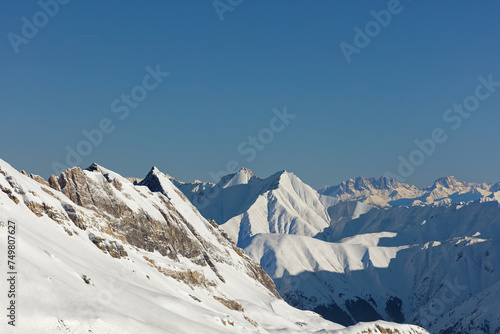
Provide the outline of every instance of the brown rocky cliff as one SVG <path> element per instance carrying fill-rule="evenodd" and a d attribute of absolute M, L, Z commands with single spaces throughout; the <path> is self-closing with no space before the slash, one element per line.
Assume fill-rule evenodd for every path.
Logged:
<path fill-rule="evenodd" d="M 232 265 L 228 256 L 229 251 L 235 251 L 243 260 L 245 272 L 251 277 L 262 284 L 275 296 L 280 298 L 273 281 L 265 272 L 260 265 L 252 260 L 241 250 L 223 236 L 223 232 L 217 227 L 208 226 L 210 230 L 225 248 L 217 247 L 200 236 L 196 230 L 176 209 L 162 191 L 160 183 L 152 173 L 148 174 L 147 181 L 140 184 L 147 186 L 152 192 L 148 194 L 143 191 L 140 196 L 147 197 L 151 196 L 157 199 L 155 206 L 161 215 L 149 213 L 142 209 L 131 209 L 119 194 L 128 197 L 127 193 L 123 191 L 124 185 L 116 179 L 100 171 L 99 166 L 93 165 L 86 171 L 76 168 L 69 169 L 57 177 L 51 176 L 47 182 L 53 189 L 64 193 L 76 206 L 67 203 L 63 206 L 66 212 L 76 226 L 82 229 L 86 229 L 86 224 L 78 210 L 77 205 L 93 211 L 105 221 L 107 225 L 105 232 L 131 245 L 151 252 L 155 251 L 174 260 L 184 257 L 197 264 L 210 267 L 219 278 L 221 282 L 225 282 L 225 278 L 221 276 L 217 268 L 217 263 L 225 263 Z M 107 246 L 106 250 L 113 249 Z"/>

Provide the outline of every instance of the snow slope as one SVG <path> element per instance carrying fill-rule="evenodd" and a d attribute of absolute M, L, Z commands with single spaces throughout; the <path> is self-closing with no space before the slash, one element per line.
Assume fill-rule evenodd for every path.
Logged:
<path fill-rule="evenodd" d="M 500 306 L 497 299 L 491 298 L 485 301 L 483 296 L 498 295 L 499 274 L 497 269 L 500 264 L 497 256 L 499 249 L 499 242 L 477 237 L 454 238 L 445 242 L 428 242 L 423 244 L 390 246 L 378 241 L 390 240 L 394 244 L 394 236 L 387 237 L 374 233 L 347 239 L 343 242 L 333 243 L 302 236 L 269 234 L 255 236 L 245 249 L 253 258 L 258 259 L 274 280 L 278 290 L 286 301 L 299 308 L 315 310 L 328 319 L 348 325 L 360 321 L 369 321 L 382 318 L 393 321 L 414 323 L 429 329 L 434 334 L 455 326 L 468 333 L 484 333 L 482 329 L 487 323 L 493 332 L 500 327 L 500 319 L 495 310 Z"/>
<path fill-rule="evenodd" d="M 403 333 L 427 333 L 420 328 L 381 322 L 362 324 L 352 328 L 346 328 L 323 319 L 314 313 L 297 310 L 284 302 L 277 293 L 272 282 L 259 265 L 224 237 L 224 233 L 215 225 L 203 218 L 182 194 L 162 173 L 153 167 L 141 187 L 113 172 L 94 163 L 88 170 L 71 169 L 46 181 L 36 176 L 19 172 L 0 159 L 0 263 L 6 263 L 7 223 L 12 220 L 16 225 L 17 251 L 15 260 L 17 268 L 17 327 L 8 326 L 5 319 L 0 323 L 1 333 L 260 333 L 361 333 L 370 330 L 375 333 L 398 329 Z M 1 293 L 1 304 L 7 305 L 7 294 Z M 2 280 L 1 290 L 6 292 L 5 280 Z"/>
<path fill-rule="evenodd" d="M 295 235 L 262 234 L 254 236 L 245 249 L 254 259 L 258 260 L 275 281 L 278 290 L 289 303 L 300 308 L 314 310 L 329 319 L 347 325 L 355 322 L 380 319 L 417 324 L 429 329 L 433 333 L 447 332 L 452 333 L 493 333 L 500 330 L 500 315 L 496 311 L 500 306 L 500 299 L 495 299 L 500 293 L 500 260 L 497 255 L 500 250 L 500 210 L 498 202 L 476 202 L 466 205 L 458 205 L 435 207 L 400 207 L 388 209 L 373 209 L 355 219 L 349 220 L 344 224 L 332 225 L 328 241 Z"/>

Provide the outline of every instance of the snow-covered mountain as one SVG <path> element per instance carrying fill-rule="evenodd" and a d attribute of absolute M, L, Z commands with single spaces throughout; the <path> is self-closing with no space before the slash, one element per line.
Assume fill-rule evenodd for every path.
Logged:
<path fill-rule="evenodd" d="M 73 168 L 46 181 L 37 176 L 19 172 L 0 159 L 0 263 L 7 263 L 7 234 L 12 235 L 12 225 L 16 230 L 16 252 L 15 256 L 16 296 L 7 300 L 7 294 L 2 293 L 1 302 L 4 306 L 14 299 L 16 303 L 16 327 L 8 325 L 5 319 L 1 322 L 2 333 L 247 333 L 385 333 L 389 332 L 412 333 L 428 333 L 421 328 L 384 322 L 361 324 L 349 328 L 324 320 L 316 314 L 295 309 L 281 299 L 273 282 L 260 266 L 234 245 L 213 221 L 206 220 L 166 176 L 155 168 L 137 185 L 110 170 L 95 164 L 86 170 Z"/>
<path fill-rule="evenodd" d="M 243 242 L 249 237 L 259 233 L 295 234 L 309 236 L 317 235 L 328 227 L 330 219 L 325 205 L 322 201 L 322 197 L 329 203 L 338 203 L 336 199 L 324 197 L 312 188 L 304 183 L 292 173 L 282 171 L 264 179 L 254 176 L 252 172 L 247 169 L 243 168 L 239 172 L 225 176 L 217 184 L 201 183 L 188 184 L 171 179 L 200 211 L 204 217 L 215 220 L 218 224 L 222 225 L 232 240 L 238 243 Z"/>
<path fill-rule="evenodd" d="M 467 202 L 494 197 L 496 192 L 500 190 L 499 183 L 493 185 L 484 183 L 479 184 L 475 183 L 462 182 L 453 177 L 443 177 L 435 181 L 433 185 L 422 189 L 384 177 L 379 179 L 359 177 L 341 183 L 335 186 L 325 187 L 319 190 L 321 194 L 339 199 L 343 201 L 357 201 L 382 207 L 406 205 L 410 206 L 415 205 L 448 205 L 454 203 Z"/>
<path fill-rule="evenodd" d="M 452 177 L 441 178 L 429 187 L 422 189 L 385 178 L 358 178 L 316 192 L 291 173 L 281 172 L 262 180 L 246 169 L 225 177 L 217 184 L 199 183 L 200 187 L 174 181 L 196 206 L 202 204 L 201 211 L 205 217 L 215 219 L 234 241 L 260 263 L 276 283 L 278 291 L 291 304 L 303 309 L 315 310 L 326 318 L 346 325 L 378 319 L 419 324 L 427 327 L 434 333 L 489 333 L 500 332 L 500 316 L 496 311 L 500 306 L 497 298 L 500 294 L 500 262 L 498 258 L 500 229 L 499 186 L 461 182 Z"/>

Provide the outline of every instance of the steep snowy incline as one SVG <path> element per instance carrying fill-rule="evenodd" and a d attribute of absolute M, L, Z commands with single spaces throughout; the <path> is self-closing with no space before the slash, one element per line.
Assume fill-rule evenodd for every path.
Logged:
<path fill-rule="evenodd" d="M 311 312 L 300 311 L 291 307 L 278 297 L 273 283 L 258 264 L 227 240 L 217 226 L 204 219 L 168 180 L 163 180 L 160 172 L 153 168 L 149 175 L 151 188 L 155 178 L 161 187 L 153 192 L 145 186 L 136 186 L 116 173 L 94 164 L 87 170 L 73 168 L 46 182 L 39 177 L 19 172 L 0 159 L 0 263 L 6 263 L 7 224 L 15 222 L 17 243 L 16 263 L 18 268 L 16 328 L 8 326 L 5 318 L 0 324 L 1 331 L 12 333 L 194 333 L 362 333 L 371 330 L 375 333 L 399 330 L 403 333 L 427 333 L 420 328 L 378 322 L 347 329 L 323 319 Z M 6 295 L 2 293 L 1 304 L 6 305 Z"/>
<path fill-rule="evenodd" d="M 317 193 L 310 187 L 306 185 L 292 173 L 282 172 L 270 188 L 260 194 L 256 200 L 238 214 L 221 225 L 233 241 L 237 241 L 239 245 L 243 245 L 250 236 L 260 233 L 296 234 L 298 235 L 315 236 L 329 226 L 329 219 L 327 211 L 321 202 Z"/>

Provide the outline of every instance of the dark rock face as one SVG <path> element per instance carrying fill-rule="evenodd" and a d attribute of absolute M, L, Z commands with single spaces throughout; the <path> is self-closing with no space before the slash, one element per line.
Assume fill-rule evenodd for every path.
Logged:
<path fill-rule="evenodd" d="M 404 323 L 405 319 L 405 318 L 402 311 L 402 301 L 400 298 L 396 297 L 392 297 L 387 300 L 385 310 L 389 317 L 395 322 L 400 323 Z"/>
<path fill-rule="evenodd" d="M 349 312 L 357 322 L 368 322 L 383 319 L 383 317 L 379 314 L 377 312 L 370 303 L 363 299 L 358 299 L 354 300 L 346 300 L 346 307 Z"/>
<path fill-rule="evenodd" d="M 99 237 L 98 237 L 91 233 L 90 235 L 89 233 L 89 239 L 100 249 L 105 253 L 109 253 L 112 257 L 116 258 L 127 257 L 128 255 L 123 246 L 115 241 L 109 241 L 109 243 L 106 239 Z"/>
<path fill-rule="evenodd" d="M 281 297 L 277 290 L 274 282 L 268 275 L 262 267 L 247 256 L 246 255 L 247 264 L 248 274 L 253 278 L 261 283 L 277 298 L 281 299 Z"/>
<path fill-rule="evenodd" d="M 346 312 L 335 303 L 333 303 L 326 305 L 320 305 L 316 307 L 313 311 L 321 315 L 326 319 L 336 323 L 338 323 L 344 326 L 350 326 L 355 324 L 355 323 L 349 314 Z"/>
<path fill-rule="evenodd" d="M 148 187 L 149 190 L 153 192 L 159 192 L 163 194 L 164 194 L 164 190 L 161 185 L 160 181 L 155 173 L 156 169 L 157 168 L 153 167 L 146 177 L 139 183 L 137 184 L 142 185 Z"/>
<path fill-rule="evenodd" d="M 48 183 L 50 187 L 57 191 L 61 191 L 61 189 L 58 182 L 58 178 L 54 175 L 51 175 L 48 180 Z"/>

